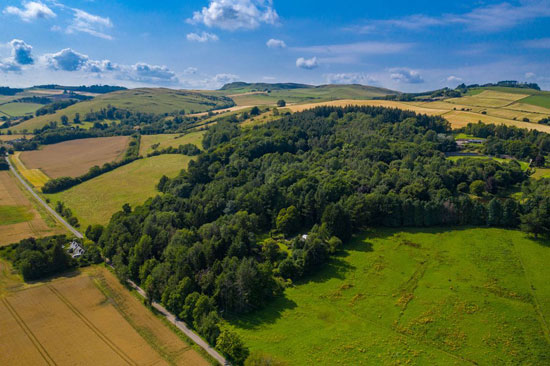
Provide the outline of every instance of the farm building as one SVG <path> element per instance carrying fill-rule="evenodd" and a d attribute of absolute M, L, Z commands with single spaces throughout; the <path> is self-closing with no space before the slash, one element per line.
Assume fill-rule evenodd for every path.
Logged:
<path fill-rule="evenodd" d="M 70 255 L 74 258 L 77 258 L 81 256 L 81 255 L 85 253 L 85 249 L 77 242 L 76 241 L 72 241 L 69 245 L 68 251 Z"/>

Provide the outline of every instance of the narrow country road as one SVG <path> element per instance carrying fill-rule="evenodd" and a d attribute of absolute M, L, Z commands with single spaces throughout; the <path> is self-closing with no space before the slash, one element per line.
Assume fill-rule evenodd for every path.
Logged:
<path fill-rule="evenodd" d="M 219 353 L 206 342 L 190 329 L 182 322 L 177 320 L 176 317 L 161 305 L 153 301 L 152 306 L 158 311 L 195 343 L 205 350 L 209 355 L 215 359 L 222 365 L 230 365 L 230 363 Z M 82 234 L 68 223 L 43 200 L 40 197 L 27 183 L 19 174 L 12 164 L 10 160 L 6 159 L 10 167 L 10 169 L 13 173 L 38 202 L 60 222 L 78 238 L 83 238 Z M 132 281 L 128 279 L 128 282 L 139 294 L 145 298 L 147 298 L 146 293 Z"/>
<path fill-rule="evenodd" d="M 188 337 L 195 343 L 205 350 L 209 355 L 215 359 L 222 365 L 229 365 L 229 362 L 219 353 L 206 342 L 190 329 L 186 325 L 185 323 L 177 320 L 175 316 L 166 309 L 160 304 L 152 301 L 152 306 L 158 311 L 169 321 L 177 327 Z M 128 282 L 142 297 L 147 298 L 145 291 L 138 286 L 132 281 L 128 279 Z"/>
<path fill-rule="evenodd" d="M 6 158 L 7 163 L 8 162 L 10 169 L 13 173 L 23 185 L 44 208 L 50 213 L 63 225 L 70 231 L 78 238 L 83 238 L 82 234 L 68 223 L 54 210 L 43 200 L 39 196 L 27 183 L 19 174 L 12 164 L 9 158 Z"/>

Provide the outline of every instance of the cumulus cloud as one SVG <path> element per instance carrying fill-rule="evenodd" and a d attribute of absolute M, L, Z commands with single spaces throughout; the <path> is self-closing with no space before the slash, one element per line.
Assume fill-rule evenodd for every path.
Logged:
<path fill-rule="evenodd" d="M 114 27 L 109 17 L 102 17 L 97 15 L 91 14 L 82 10 L 73 8 L 74 16 L 71 24 L 67 27 L 66 31 L 68 34 L 80 32 L 86 33 L 93 36 L 109 40 L 114 39 L 110 35 L 106 33 L 106 29 Z"/>
<path fill-rule="evenodd" d="M 215 27 L 227 30 L 248 29 L 254 29 L 259 27 L 262 23 L 267 24 L 274 24 L 278 22 L 279 17 L 272 4 L 272 0 L 211 0 L 208 7 L 203 7 L 201 11 L 194 12 L 193 17 L 187 21 L 192 24 L 203 24 L 209 27 Z"/>
<path fill-rule="evenodd" d="M 528 72 L 526 73 L 525 74 L 525 78 L 527 79 L 531 79 L 535 77 L 536 75 L 536 74 L 532 72 Z"/>
<path fill-rule="evenodd" d="M 447 78 L 447 82 L 454 83 L 458 82 L 462 82 L 463 80 L 462 78 L 452 75 L 448 77 Z"/>
<path fill-rule="evenodd" d="M 5 8 L 3 12 L 6 14 L 13 15 L 20 17 L 24 21 L 29 22 L 38 19 L 54 18 L 56 15 L 48 6 L 43 3 L 39 1 L 26 1 L 22 3 L 22 8 L 18 8 L 14 6 L 9 6 Z"/>
<path fill-rule="evenodd" d="M 13 62 L 9 61 L 3 62 L 0 61 L 0 72 L 5 72 L 3 73 L 10 72 L 19 72 L 21 71 L 21 67 L 17 64 Z"/>
<path fill-rule="evenodd" d="M 46 61 L 49 67 L 55 70 L 70 71 L 77 71 L 82 69 L 86 66 L 89 61 L 89 57 L 73 50 L 69 48 L 67 48 L 53 54 L 49 54 L 45 55 Z"/>
<path fill-rule="evenodd" d="M 317 57 L 313 57 L 309 59 L 308 59 L 301 57 L 296 60 L 296 67 L 311 70 L 316 68 L 319 66 L 318 62 Z"/>
<path fill-rule="evenodd" d="M 274 39 L 269 39 L 266 44 L 268 48 L 285 48 L 287 47 L 286 43 L 282 40 Z"/>
<path fill-rule="evenodd" d="M 372 77 L 363 73 L 332 73 L 330 74 L 325 74 L 324 76 L 328 84 L 369 84 L 377 81 Z"/>
<path fill-rule="evenodd" d="M 12 57 L 14 62 L 20 65 L 30 65 L 34 63 L 34 60 L 32 56 L 32 47 L 21 40 L 15 39 L 9 43 L 12 49 Z"/>
<path fill-rule="evenodd" d="M 239 78 L 239 76 L 233 74 L 227 73 L 222 73 L 214 76 L 213 81 L 220 86 L 222 86 L 225 84 L 237 81 Z"/>
<path fill-rule="evenodd" d="M 403 83 L 413 84 L 417 84 L 424 83 L 422 76 L 417 71 L 408 69 L 400 68 L 389 69 L 391 74 L 390 76 L 392 80 Z"/>
<path fill-rule="evenodd" d="M 210 41 L 218 41 L 219 39 L 217 35 L 211 33 L 205 32 L 200 33 L 202 34 L 194 33 L 190 33 L 186 36 L 188 41 L 198 42 L 203 43 Z"/>
<path fill-rule="evenodd" d="M 145 63 L 138 63 L 128 66 L 120 66 L 120 72 L 115 76 L 121 79 L 144 83 L 159 84 L 167 85 L 179 83 L 179 80 L 174 72 L 167 67 L 166 66 L 152 65 Z"/>

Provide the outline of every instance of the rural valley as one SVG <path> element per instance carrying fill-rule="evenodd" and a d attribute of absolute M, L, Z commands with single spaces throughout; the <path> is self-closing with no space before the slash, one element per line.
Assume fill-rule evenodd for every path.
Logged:
<path fill-rule="evenodd" d="M 229 365 L 240 366 L 349 365 L 550 365 L 550 75 L 547 0 L 451 4 L 367 4 L 345 0 L 335 9 L 329 2 L 290 4 L 282 0 L 202 0 L 157 3 L 79 0 L 74 2 L 10 0 L 0 6 L 0 212 L 0 365 Z"/>

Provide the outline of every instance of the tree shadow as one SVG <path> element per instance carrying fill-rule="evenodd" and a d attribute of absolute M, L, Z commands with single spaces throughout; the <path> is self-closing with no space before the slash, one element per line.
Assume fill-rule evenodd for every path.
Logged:
<path fill-rule="evenodd" d="M 73 278 L 79 276 L 82 272 L 78 269 L 70 269 L 72 270 L 51 275 L 47 277 L 41 278 L 40 279 L 24 281 L 25 283 L 30 284 L 45 284 L 53 282 L 57 280 Z"/>
<path fill-rule="evenodd" d="M 297 304 L 292 300 L 288 298 L 283 294 L 270 301 L 268 305 L 264 308 L 257 310 L 245 315 L 228 315 L 225 317 L 228 322 L 237 327 L 249 330 L 253 330 L 267 324 L 272 324 L 281 318 L 283 312 L 287 310 L 291 310 L 297 307 Z"/>

